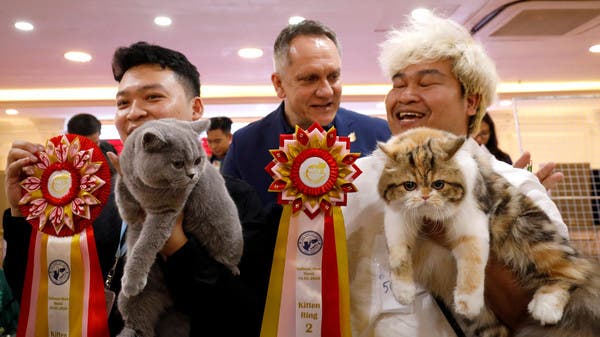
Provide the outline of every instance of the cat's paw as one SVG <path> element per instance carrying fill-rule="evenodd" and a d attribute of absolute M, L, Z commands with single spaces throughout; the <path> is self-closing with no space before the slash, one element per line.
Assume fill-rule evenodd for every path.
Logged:
<path fill-rule="evenodd" d="M 240 275 L 240 271 L 238 267 L 236 266 L 229 266 L 229 268 L 234 276 L 236 276 Z"/>
<path fill-rule="evenodd" d="M 562 318 L 564 309 L 566 302 L 562 293 L 560 292 L 552 292 L 550 293 L 536 293 L 531 301 L 528 305 L 528 309 L 534 319 L 538 320 L 542 325 L 549 324 L 555 324 Z"/>
<path fill-rule="evenodd" d="M 392 280 L 392 291 L 396 299 L 399 303 L 407 305 L 413 303 L 415 297 L 416 291 L 416 287 L 414 283 L 410 282 L 403 281 L 397 280 Z"/>
<path fill-rule="evenodd" d="M 131 297 L 137 295 L 145 288 L 147 281 L 147 277 L 129 277 L 125 274 L 122 279 L 122 287 L 121 292 L 127 297 Z"/>
<path fill-rule="evenodd" d="M 460 314 L 470 319 L 471 319 L 479 315 L 484 306 L 484 299 L 483 292 L 476 291 L 470 294 L 459 293 L 455 291 L 454 296 L 455 311 Z"/>
<path fill-rule="evenodd" d="M 124 327 L 122 331 L 116 336 L 119 337 L 138 337 L 138 334 L 136 334 L 135 330 L 132 329 L 127 327 Z"/>

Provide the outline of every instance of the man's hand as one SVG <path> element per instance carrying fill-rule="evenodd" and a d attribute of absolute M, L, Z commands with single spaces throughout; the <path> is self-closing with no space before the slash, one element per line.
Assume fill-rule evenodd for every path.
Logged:
<path fill-rule="evenodd" d="M 509 327 L 514 333 L 529 316 L 527 309 L 528 304 L 532 298 L 532 293 L 521 286 L 518 282 L 515 274 L 500 262 L 495 259 L 494 256 L 490 255 L 485 272 L 485 282 L 484 295 L 488 306 L 505 325 Z"/>
<path fill-rule="evenodd" d="M 556 166 L 556 164 L 552 162 L 540 165 L 540 170 L 535 173 L 539 180 L 544 186 L 548 191 L 555 187 L 559 182 L 563 180 L 564 176 L 561 172 L 553 172 Z M 530 153 L 526 151 L 521 157 L 514 162 L 513 167 L 523 169 L 530 163 L 531 157 Z"/>
<path fill-rule="evenodd" d="M 109 151 L 110 152 L 106 152 L 106 154 L 108 158 L 118 174 L 121 175 L 121 171 L 119 162 L 119 158 L 117 154 L 114 153 Z"/>
<path fill-rule="evenodd" d="M 172 230 L 171 236 L 167 240 L 160 253 L 166 258 L 167 258 L 179 250 L 183 246 L 187 243 L 187 238 L 184 233 L 182 225 L 183 221 L 183 212 L 177 218 L 176 222 Z"/>
<path fill-rule="evenodd" d="M 11 216 L 23 216 L 18 207 L 18 203 L 22 196 L 22 189 L 19 183 L 26 177 L 24 176 L 33 174 L 33 169 L 32 165 L 38 161 L 36 154 L 45 149 L 41 144 L 35 144 L 24 141 L 15 141 L 12 145 L 7 156 L 7 161 L 5 183 L 5 193 L 11 209 Z"/>

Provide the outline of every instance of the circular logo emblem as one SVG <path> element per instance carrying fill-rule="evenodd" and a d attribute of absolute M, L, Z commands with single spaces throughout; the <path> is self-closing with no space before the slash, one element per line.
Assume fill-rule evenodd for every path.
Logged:
<path fill-rule="evenodd" d="M 330 153 L 324 150 L 311 148 L 303 151 L 295 158 L 290 171 L 290 177 L 294 186 L 300 193 L 313 196 L 319 196 L 325 194 L 333 188 L 336 182 L 339 173 L 336 161 Z"/>
<path fill-rule="evenodd" d="M 48 272 L 50 281 L 56 285 L 61 285 L 65 283 L 70 277 L 70 269 L 67 263 L 61 260 L 55 260 L 50 263 L 48 268 Z"/>
<path fill-rule="evenodd" d="M 71 189 L 73 184 L 70 172 L 66 170 L 59 170 L 52 172 L 48 180 L 48 184 L 47 188 L 49 193 L 55 198 L 60 199 L 64 197 L 68 194 Z"/>
<path fill-rule="evenodd" d="M 297 245 L 300 252 L 305 255 L 313 255 L 318 253 L 321 249 L 323 245 L 323 240 L 320 234 L 314 231 L 306 231 L 301 234 L 298 239 Z"/>
<path fill-rule="evenodd" d="M 300 166 L 300 178 L 305 185 L 311 187 L 321 187 L 329 179 L 330 173 L 330 169 L 328 164 L 322 158 L 316 157 L 312 157 L 306 159 Z"/>

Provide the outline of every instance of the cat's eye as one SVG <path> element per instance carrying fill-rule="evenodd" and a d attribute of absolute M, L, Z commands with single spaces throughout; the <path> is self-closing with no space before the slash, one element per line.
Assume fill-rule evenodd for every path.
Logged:
<path fill-rule="evenodd" d="M 435 180 L 431 185 L 431 187 L 437 190 L 441 190 L 444 187 L 445 183 L 443 180 Z"/>
<path fill-rule="evenodd" d="M 200 164 L 202 160 L 202 157 L 198 157 L 194 162 L 195 167 L 196 166 Z"/>
<path fill-rule="evenodd" d="M 415 182 L 409 181 L 403 183 L 403 187 L 408 191 L 410 191 L 415 190 L 417 186 Z"/>
<path fill-rule="evenodd" d="M 175 161 L 173 162 L 172 163 L 173 167 L 177 169 L 179 169 L 183 168 L 184 164 L 184 162 L 182 161 Z"/>

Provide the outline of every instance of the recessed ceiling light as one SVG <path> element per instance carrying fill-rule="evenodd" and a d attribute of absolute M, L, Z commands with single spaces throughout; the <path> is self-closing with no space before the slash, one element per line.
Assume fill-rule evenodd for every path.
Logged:
<path fill-rule="evenodd" d="M 293 16 L 288 19 L 288 23 L 291 25 L 297 24 L 305 20 L 305 18 L 301 16 Z"/>
<path fill-rule="evenodd" d="M 64 54 L 65 59 L 69 60 L 70 61 L 83 63 L 88 62 L 92 59 L 91 55 L 87 53 L 78 51 L 69 51 Z"/>
<path fill-rule="evenodd" d="M 600 44 L 596 44 L 596 45 L 591 46 L 589 49 L 590 52 L 595 53 L 600 53 Z"/>
<path fill-rule="evenodd" d="M 18 110 L 14 109 L 6 109 L 5 112 L 7 115 L 17 115 L 19 113 Z"/>
<path fill-rule="evenodd" d="M 166 16 L 158 16 L 154 18 L 154 22 L 156 25 L 163 26 L 170 26 L 172 22 L 171 18 L 170 18 Z"/>
<path fill-rule="evenodd" d="M 22 31 L 30 31 L 34 29 L 34 27 L 31 23 L 24 21 L 16 21 L 14 25 L 15 28 Z"/>
<path fill-rule="evenodd" d="M 243 48 L 239 50 L 238 51 L 238 55 L 243 58 L 258 58 L 262 56 L 263 54 L 263 50 L 258 48 Z"/>
<path fill-rule="evenodd" d="M 423 20 L 431 16 L 431 11 L 425 8 L 417 8 L 411 11 L 411 15 L 414 19 L 419 20 Z"/>

